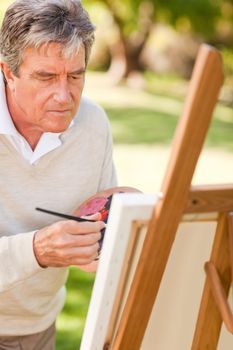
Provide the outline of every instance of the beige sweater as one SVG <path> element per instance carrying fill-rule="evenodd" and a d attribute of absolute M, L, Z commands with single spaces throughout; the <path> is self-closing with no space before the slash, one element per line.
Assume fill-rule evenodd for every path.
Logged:
<path fill-rule="evenodd" d="M 30 165 L 14 148 L 7 140 L 4 135 L 0 135 L 0 335 L 19 335 L 35 333 L 43 330 L 52 324 L 64 304 L 65 296 L 65 290 L 64 285 L 67 278 L 67 268 L 51 268 L 43 269 L 38 265 L 33 253 L 32 242 L 34 232 L 39 229 L 58 220 L 54 217 L 34 210 L 36 206 L 66 213 L 70 213 L 85 200 L 97 192 L 116 185 L 116 181 L 112 158 L 112 143 L 108 120 L 102 109 L 87 99 L 82 99 L 78 113 L 74 120 L 74 125 L 61 135 L 62 145 L 56 149 L 43 156 L 36 165 Z"/>

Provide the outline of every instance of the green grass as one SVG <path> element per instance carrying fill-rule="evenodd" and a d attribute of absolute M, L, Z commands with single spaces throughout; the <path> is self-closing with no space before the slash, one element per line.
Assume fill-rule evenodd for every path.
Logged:
<path fill-rule="evenodd" d="M 106 110 L 109 116 L 111 122 L 113 134 L 114 142 L 116 144 L 170 144 L 172 138 L 178 121 L 178 115 L 169 110 L 169 105 L 167 105 L 168 112 L 147 108 L 111 108 L 106 106 Z M 233 112 L 230 108 L 218 105 L 212 121 L 207 138 L 206 143 L 208 147 L 218 147 L 233 150 Z"/>
<path fill-rule="evenodd" d="M 117 144 L 121 143 L 130 144 L 148 144 L 161 143 L 165 144 L 169 143 L 173 134 L 176 125 L 177 117 L 169 113 L 158 111 L 152 109 L 132 108 L 110 108 L 106 107 L 106 110 L 110 118 L 111 123 L 113 132 L 114 143 Z"/>
<path fill-rule="evenodd" d="M 56 350 L 72 350 L 79 349 L 82 334 L 88 306 L 90 298 L 92 288 L 94 280 L 94 274 L 91 274 L 83 272 L 74 267 L 70 268 L 70 274 L 67 285 L 67 298 L 65 306 L 62 311 L 61 315 L 58 317 L 57 324 L 57 331 Z"/>
<path fill-rule="evenodd" d="M 176 77 L 157 76 L 151 72 L 146 81 L 146 86 L 144 90 L 132 89 L 123 84 L 116 86 L 112 86 L 105 79 L 104 75 L 100 73 L 89 73 L 87 76 L 87 85 L 85 93 L 100 103 L 105 109 L 109 116 L 112 128 L 114 144 L 145 144 L 149 145 L 156 144 L 170 144 L 179 118 L 182 112 L 188 87 L 188 82 Z M 233 150 L 233 109 L 219 101 L 214 112 L 212 122 L 207 137 L 206 143 L 207 147 L 217 147 L 229 150 Z"/>
<path fill-rule="evenodd" d="M 233 90 L 232 83 L 227 80 L 224 84 L 219 97 L 219 100 L 214 111 L 212 121 L 207 135 L 206 144 L 209 147 L 215 147 L 231 150 L 233 150 Z M 176 119 L 176 124 L 178 120 L 177 117 L 181 114 L 188 88 L 188 82 L 181 79 L 175 76 L 159 76 L 149 72 L 147 73 L 148 91 L 154 95 L 159 96 L 163 100 L 165 96 L 174 101 L 181 103 L 179 113 L 170 105 L 168 99 L 166 104 L 167 111 L 170 111 L 172 119 Z M 230 90 L 231 92 L 231 98 L 226 99 L 225 94 Z M 170 136 L 173 135 L 174 129 L 170 130 L 168 126 L 167 130 Z M 165 137 L 163 143 L 167 143 Z"/>

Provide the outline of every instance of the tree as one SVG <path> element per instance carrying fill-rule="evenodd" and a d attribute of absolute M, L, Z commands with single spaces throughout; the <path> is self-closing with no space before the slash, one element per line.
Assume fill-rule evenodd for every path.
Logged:
<path fill-rule="evenodd" d="M 227 3 L 232 10 L 232 17 L 228 19 L 233 20 L 233 0 L 165 0 L 99 0 L 94 2 L 103 6 L 108 10 L 112 17 L 118 33 L 117 41 L 110 48 L 111 60 L 110 71 L 117 74 L 118 78 L 127 77 L 134 71 L 140 71 L 144 68 L 140 60 L 141 54 L 146 44 L 152 29 L 157 21 L 163 21 L 172 25 L 176 28 L 182 19 L 186 19 L 190 26 L 190 31 L 204 38 L 213 44 L 216 39 L 216 24 L 219 18 L 223 16 L 222 9 Z M 83 0 L 91 6 L 93 1 Z"/>

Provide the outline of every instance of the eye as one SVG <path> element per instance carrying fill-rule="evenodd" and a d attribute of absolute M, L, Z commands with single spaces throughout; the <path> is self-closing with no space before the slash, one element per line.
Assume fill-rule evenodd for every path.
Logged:
<path fill-rule="evenodd" d="M 44 82 L 49 81 L 50 81 L 55 77 L 52 75 L 38 75 L 37 74 L 36 79 L 40 81 L 46 81 Z"/>
<path fill-rule="evenodd" d="M 73 80 L 77 80 L 80 79 L 83 75 L 84 74 L 79 74 L 77 75 L 73 75 L 69 77 Z"/>
<path fill-rule="evenodd" d="M 49 75 L 41 77 L 41 80 L 46 81 L 47 81 L 51 80 L 55 78 L 55 75 Z"/>
<path fill-rule="evenodd" d="M 81 72 L 75 72 L 68 74 L 68 78 L 73 81 L 77 81 L 78 80 L 83 79 L 83 77 L 85 73 L 84 71 L 79 71 Z"/>

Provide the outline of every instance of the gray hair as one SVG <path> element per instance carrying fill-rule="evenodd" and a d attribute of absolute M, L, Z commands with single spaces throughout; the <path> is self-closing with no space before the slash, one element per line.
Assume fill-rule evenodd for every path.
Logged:
<path fill-rule="evenodd" d="M 87 13 L 84 9 L 80 0 L 17 0 L 10 5 L 5 14 L 0 33 L 0 50 L 1 60 L 5 62 L 16 76 L 19 74 L 19 68 L 23 60 L 23 54 L 25 49 L 29 47 L 39 48 L 43 44 L 48 44 L 52 42 L 58 43 L 62 45 L 62 52 L 66 57 L 71 56 L 77 52 L 82 43 L 85 48 L 85 59 L 87 65 L 92 45 L 94 41 L 94 33 L 95 27 L 91 22 Z"/>

